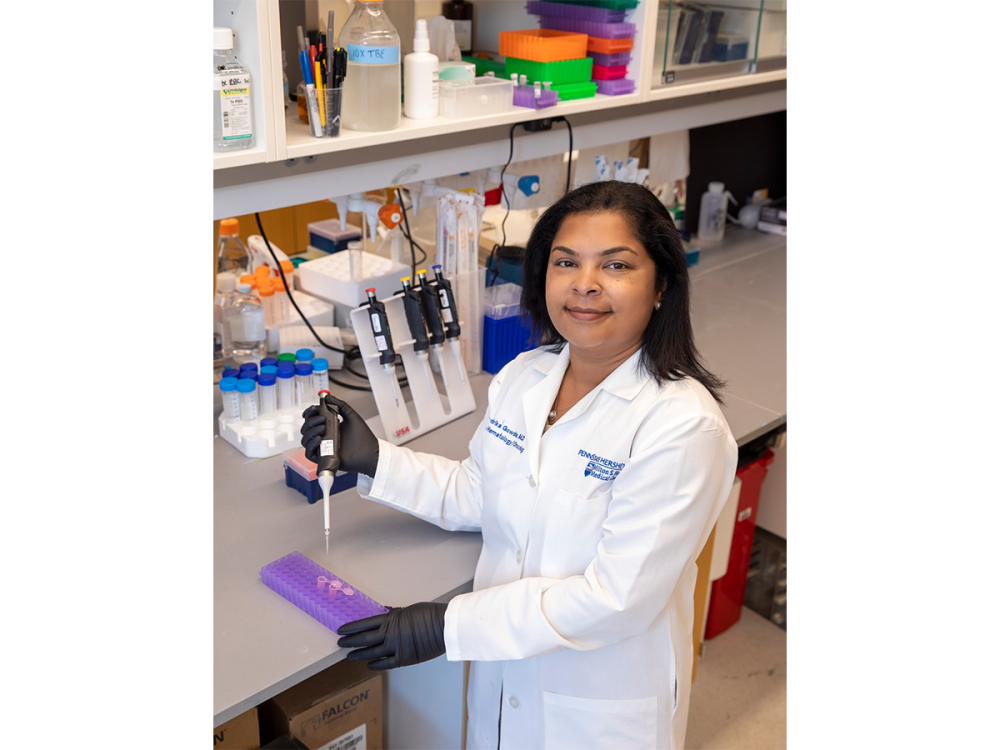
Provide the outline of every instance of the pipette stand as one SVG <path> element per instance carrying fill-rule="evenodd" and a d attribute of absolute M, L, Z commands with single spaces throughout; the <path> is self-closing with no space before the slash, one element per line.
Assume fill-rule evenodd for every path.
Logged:
<path fill-rule="evenodd" d="M 252 458 L 264 458 L 274 456 L 301 446 L 301 435 L 300 430 L 303 422 L 302 411 L 310 404 L 306 404 L 299 408 L 277 410 L 266 415 L 259 416 L 255 424 L 245 424 L 238 418 L 227 419 L 224 410 L 218 417 L 219 436 L 224 439 L 245 455 Z"/>
<path fill-rule="evenodd" d="M 445 394 L 449 405 L 446 409 L 427 360 L 413 349 L 415 341 L 410 334 L 402 301 L 403 295 L 399 293 L 381 300 L 385 308 L 395 351 L 402 359 L 408 382 L 412 402 L 406 402 L 396 379 L 390 377 L 379 361 L 379 354 L 372 331 L 367 307 L 359 307 L 351 312 L 351 318 L 364 364 L 380 415 L 366 421 L 376 436 L 396 445 L 400 445 L 475 410 L 475 400 L 464 364 L 456 360 L 447 341 L 442 345 L 441 360 L 444 368 Z M 434 357 L 429 348 L 424 353 L 429 356 Z M 414 425 L 414 411 L 417 421 Z"/>

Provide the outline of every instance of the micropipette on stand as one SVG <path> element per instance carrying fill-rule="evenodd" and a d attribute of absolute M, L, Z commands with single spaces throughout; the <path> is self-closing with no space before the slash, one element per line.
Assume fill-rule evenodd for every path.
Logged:
<path fill-rule="evenodd" d="M 370 288 L 365 290 L 368 297 L 369 317 L 376 346 L 380 353 L 379 362 L 383 365 L 390 380 L 390 384 L 397 407 L 399 406 L 399 399 L 397 394 L 398 386 L 395 371 L 395 357 L 388 320 L 383 303 L 376 300 L 374 288 Z"/>
<path fill-rule="evenodd" d="M 319 390 L 319 411 L 327 415 L 328 432 L 320 443 L 317 467 L 317 480 L 323 494 L 324 522 L 324 530 L 326 541 L 326 552 L 329 553 L 330 520 L 329 509 L 329 494 L 334 482 L 335 475 L 340 463 L 339 451 L 340 447 L 339 422 L 339 408 L 326 402 L 324 396 L 329 394 L 329 390 Z"/>
<path fill-rule="evenodd" d="M 423 307 L 424 314 L 429 334 L 429 342 L 436 356 L 441 376 L 446 389 L 449 388 L 443 358 L 443 350 L 444 332 L 435 289 L 427 282 L 426 271 L 421 270 L 417 273 L 420 284 L 418 289 Z"/>
<path fill-rule="evenodd" d="M 459 341 L 460 329 L 457 310 L 450 282 L 444 276 L 441 271 L 441 265 L 431 266 L 436 276 L 432 284 L 437 287 L 442 320 L 446 330 L 446 337 L 455 358 L 462 384 L 465 383 L 465 370 L 461 354 L 461 345 Z"/>
<path fill-rule="evenodd" d="M 410 286 L 410 277 L 402 277 L 403 296 L 402 301 L 407 322 L 410 332 L 414 339 L 413 350 L 423 362 L 427 375 L 429 393 L 434 394 L 433 376 L 430 367 L 427 350 L 428 346 L 428 340 L 421 303 L 419 290 Z"/>

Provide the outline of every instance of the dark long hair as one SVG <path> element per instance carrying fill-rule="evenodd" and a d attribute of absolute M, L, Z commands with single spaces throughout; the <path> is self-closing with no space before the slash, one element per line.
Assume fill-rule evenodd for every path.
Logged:
<path fill-rule="evenodd" d="M 545 299 L 546 276 L 552 243 L 566 216 L 578 213 L 611 212 L 621 216 L 655 263 L 657 289 L 667 286 L 659 309 L 653 313 L 642 337 L 640 364 L 659 384 L 688 376 L 698 380 L 720 404 L 720 390 L 726 385 L 704 367 L 694 344 L 690 315 L 690 282 L 682 242 L 668 211 L 650 191 L 638 184 L 614 181 L 603 181 L 584 185 L 572 191 L 548 208 L 538 220 L 529 238 L 525 252 L 521 309 L 530 316 L 536 343 L 559 351 L 565 344 L 565 340 L 554 327 L 548 314 Z"/>

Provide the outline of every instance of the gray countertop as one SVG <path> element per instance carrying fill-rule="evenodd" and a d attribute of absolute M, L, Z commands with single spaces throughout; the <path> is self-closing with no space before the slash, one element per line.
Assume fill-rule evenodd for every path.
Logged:
<path fill-rule="evenodd" d="M 261 567 L 295 550 L 302 553 L 382 603 L 400 607 L 419 601 L 444 601 L 470 589 L 482 541 L 477 533 L 447 532 L 411 516 L 361 499 L 353 488 L 331 497 L 332 530 L 329 557 L 324 550 L 322 502 L 310 506 L 303 495 L 285 485 L 282 456 L 250 460 L 217 435 L 216 420 L 222 405 L 216 392 L 214 416 L 214 727 L 343 659 L 347 651 L 336 647 L 336 635 L 267 588 L 258 576 Z M 692 268 L 692 315 L 696 340 L 707 367 L 727 382 L 724 413 L 740 445 L 786 421 L 785 352 L 785 238 L 729 227 L 724 245 L 702 251 L 699 263 Z M 484 413 L 490 373 L 470 377 L 477 404 L 476 411 L 406 444 L 415 450 L 463 459 L 472 433 Z M 344 397 L 365 418 L 377 413 L 371 393 L 346 391 Z M 335 372 L 336 379 L 351 381 L 351 375 Z"/>

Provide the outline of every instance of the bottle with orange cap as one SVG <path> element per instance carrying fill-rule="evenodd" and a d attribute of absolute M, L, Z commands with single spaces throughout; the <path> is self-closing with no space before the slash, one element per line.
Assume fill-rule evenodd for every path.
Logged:
<path fill-rule="evenodd" d="M 227 218 L 220 221 L 220 234 L 217 258 L 217 273 L 230 272 L 237 276 L 251 273 L 251 258 L 249 250 L 241 240 L 239 222 L 237 218 Z"/>
<path fill-rule="evenodd" d="M 237 287 L 237 295 L 228 317 L 230 325 L 233 359 L 238 363 L 257 361 L 266 355 L 266 323 L 264 307 L 248 281 L 253 276 L 245 274 Z"/>

